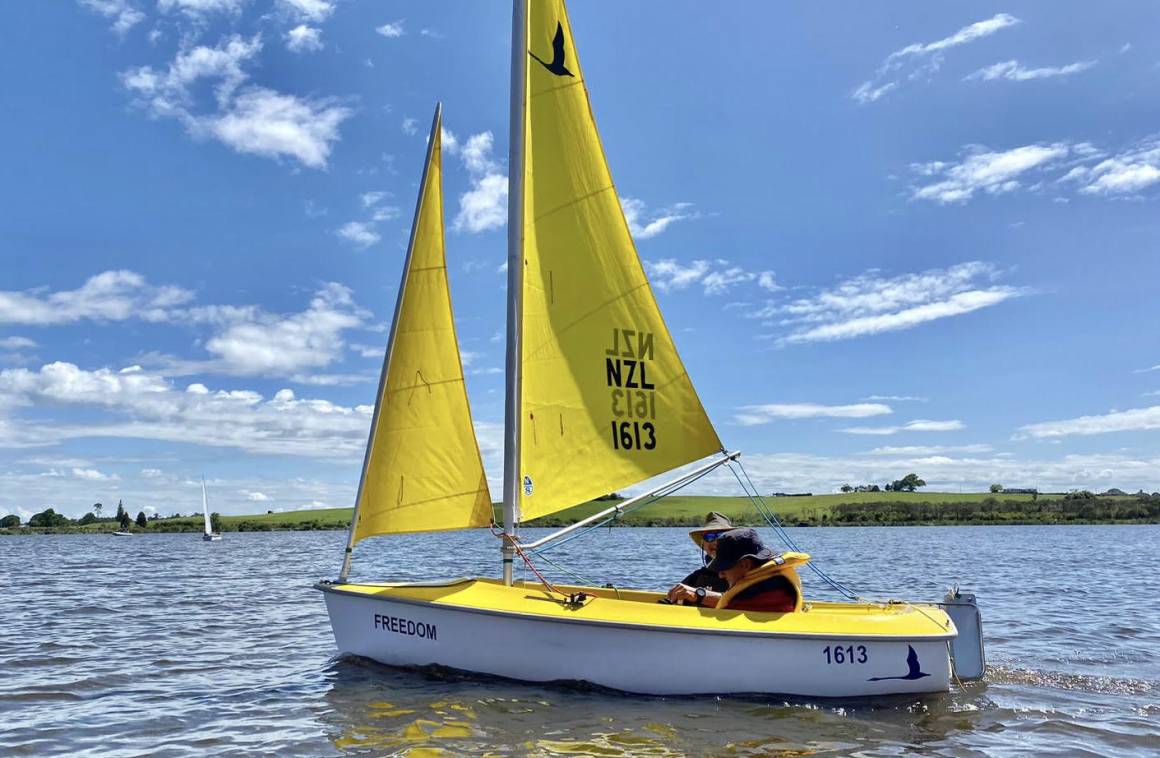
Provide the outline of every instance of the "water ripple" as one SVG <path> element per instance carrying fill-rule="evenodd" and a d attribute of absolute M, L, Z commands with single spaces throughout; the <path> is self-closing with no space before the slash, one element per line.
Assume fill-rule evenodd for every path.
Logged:
<path fill-rule="evenodd" d="M 990 658 L 987 680 L 935 696 L 886 698 L 872 702 L 769 698 L 669 698 L 628 696 L 587 685 L 531 686 L 442 669 L 400 670 L 363 660 L 337 658 L 323 603 L 310 584 L 336 571 L 345 535 L 337 533 L 228 534 L 221 543 L 204 543 L 194 535 L 151 535 L 127 541 L 98 536 L 44 536 L 3 540 L 0 575 L 22 575 L 28 565 L 53 567 L 34 583 L 13 584 L 0 598 L 0 712 L 8 712 L 0 732 L 0 755 L 337 755 L 342 754 L 659 755 L 987 755 L 1015 750 L 1065 755 L 1148 754 L 1160 738 L 1160 610 L 1140 600 L 1159 594 L 1160 528 L 1114 527 L 854 528 L 795 530 L 795 536 L 839 578 L 865 593 L 938 599 L 951 583 L 979 591 Z M 682 530 L 618 528 L 564 546 L 550 556 L 595 581 L 662 589 L 696 565 L 698 555 Z M 495 543 L 482 531 L 369 540 L 356 550 L 356 579 L 397 579 L 496 573 Z M 1085 564 L 1082 586 L 1068 557 L 1094 551 L 1123 559 Z M 807 592 L 816 597 L 831 597 L 806 576 Z"/>

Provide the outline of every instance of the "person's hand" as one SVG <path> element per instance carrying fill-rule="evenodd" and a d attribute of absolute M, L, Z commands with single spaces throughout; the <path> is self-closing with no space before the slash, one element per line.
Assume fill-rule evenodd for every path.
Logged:
<path fill-rule="evenodd" d="M 688 603 L 696 603 L 696 597 L 695 588 L 679 582 L 668 591 L 667 596 L 670 601 L 677 604 Z"/>

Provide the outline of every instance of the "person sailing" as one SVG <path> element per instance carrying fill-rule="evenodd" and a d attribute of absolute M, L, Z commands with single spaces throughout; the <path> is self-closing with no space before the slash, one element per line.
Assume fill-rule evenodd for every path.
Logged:
<path fill-rule="evenodd" d="M 799 610 L 803 604 L 800 580 L 795 567 L 809 562 L 808 554 L 793 552 L 779 554 L 765 546 L 755 530 L 745 528 L 728 531 L 717 536 L 715 543 L 716 555 L 705 569 L 717 572 L 729 587 L 722 593 L 679 586 L 675 588 L 676 600 L 685 600 L 693 604 L 729 610 L 781 613 Z"/>
<path fill-rule="evenodd" d="M 727 589 L 727 583 L 714 571 L 708 570 L 707 566 L 716 554 L 716 541 L 718 536 L 734 528 L 730 520 L 720 512 L 712 511 L 706 515 L 703 526 L 689 532 L 689 537 L 701 549 L 702 566 L 692 572 L 668 591 L 667 598 L 669 602 L 678 604 L 685 603 L 697 604 L 698 597 L 703 599 L 709 591 L 718 595 Z M 697 589 L 705 590 L 699 595 Z"/>

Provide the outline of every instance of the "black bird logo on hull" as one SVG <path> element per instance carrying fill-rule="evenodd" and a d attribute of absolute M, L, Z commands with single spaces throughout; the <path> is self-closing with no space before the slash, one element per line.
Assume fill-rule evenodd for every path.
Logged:
<path fill-rule="evenodd" d="M 920 664 L 917 653 L 912 646 L 908 645 L 908 649 L 907 664 L 909 669 L 907 674 L 902 676 L 872 677 L 866 681 L 899 680 L 916 680 L 930 675 L 920 670 Z"/>
<path fill-rule="evenodd" d="M 543 66 L 550 72 L 557 76 L 575 76 L 564 66 L 565 58 L 565 53 L 564 49 L 565 41 L 561 23 L 558 21 L 556 32 L 552 42 L 553 52 L 553 57 L 550 63 L 546 62 L 534 53 L 529 50 L 529 55 Z"/>

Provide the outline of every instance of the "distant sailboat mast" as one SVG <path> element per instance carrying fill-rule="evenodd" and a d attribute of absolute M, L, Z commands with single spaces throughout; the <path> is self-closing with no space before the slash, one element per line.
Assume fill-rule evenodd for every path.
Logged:
<path fill-rule="evenodd" d="M 203 476 L 202 478 L 203 513 L 204 517 L 204 534 L 208 536 L 212 535 L 211 521 L 210 514 L 208 507 L 208 502 L 205 481 Z"/>

